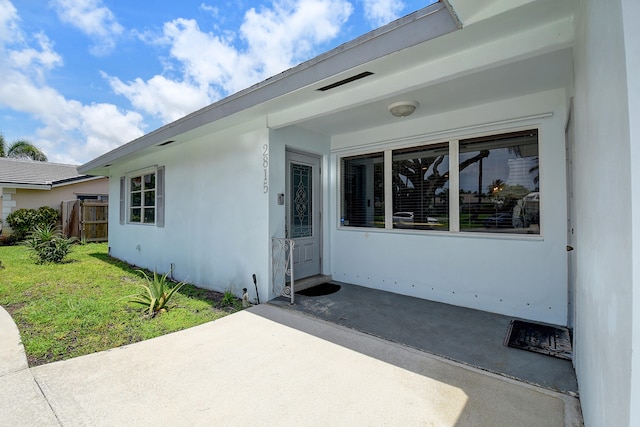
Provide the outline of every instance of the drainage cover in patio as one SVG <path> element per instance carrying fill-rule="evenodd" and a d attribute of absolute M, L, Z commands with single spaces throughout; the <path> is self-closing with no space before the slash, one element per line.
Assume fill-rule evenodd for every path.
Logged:
<path fill-rule="evenodd" d="M 311 297 L 328 295 L 336 292 L 340 290 L 340 285 L 335 284 L 327 282 L 307 289 L 296 292 L 298 294 Z"/>
<path fill-rule="evenodd" d="M 507 346 L 539 353 L 568 360 L 572 360 L 572 348 L 570 332 L 567 328 L 540 324 L 533 323 L 517 320 L 512 320 L 507 331 L 504 343 Z"/>

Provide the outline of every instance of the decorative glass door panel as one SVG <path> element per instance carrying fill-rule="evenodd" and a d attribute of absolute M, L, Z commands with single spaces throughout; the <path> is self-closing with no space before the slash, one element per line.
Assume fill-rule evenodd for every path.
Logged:
<path fill-rule="evenodd" d="M 313 235 L 313 204 L 312 167 L 305 165 L 291 163 L 291 168 L 291 213 L 291 238 L 310 237 Z"/>

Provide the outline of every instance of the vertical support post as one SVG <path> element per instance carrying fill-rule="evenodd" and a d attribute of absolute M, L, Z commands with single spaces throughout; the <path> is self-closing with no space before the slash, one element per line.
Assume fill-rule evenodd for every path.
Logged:
<path fill-rule="evenodd" d="M 289 244 L 290 248 L 289 257 L 290 274 L 291 282 L 290 280 L 291 286 L 291 293 L 290 297 L 291 301 L 290 304 L 293 305 L 295 304 L 295 295 L 294 274 L 294 270 L 293 255 L 295 243 L 293 240 L 289 240 Z"/>

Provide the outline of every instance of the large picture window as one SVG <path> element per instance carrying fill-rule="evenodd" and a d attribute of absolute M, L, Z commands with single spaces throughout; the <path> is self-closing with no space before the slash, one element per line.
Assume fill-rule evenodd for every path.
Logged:
<path fill-rule="evenodd" d="M 341 158 L 341 226 L 372 227 L 392 229 L 435 230 L 445 231 L 526 234 L 540 234 L 538 130 L 529 130 L 390 150 L 391 176 L 385 176 L 385 152 Z M 453 196 L 456 203 L 450 203 Z"/>

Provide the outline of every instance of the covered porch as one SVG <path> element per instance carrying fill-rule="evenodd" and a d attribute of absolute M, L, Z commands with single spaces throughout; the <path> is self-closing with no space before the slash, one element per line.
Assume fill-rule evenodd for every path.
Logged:
<path fill-rule="evenodd" d="M 337 292 L 320 296 L 306 296 L 296 293 L 295 304 L 291 306 L 289 298 L 279 297 L 269 302 L 285 309 L 293 310 L 375 336 L 490 372 L 555 391 L 578 396 L 578 386 L 575 372 L 571 361 L 519 349 L 507 347 L 503 343 L 509 324 L 513 317 L 451 305 L 350 284 L 333 281 L 341 287 Z"/>

